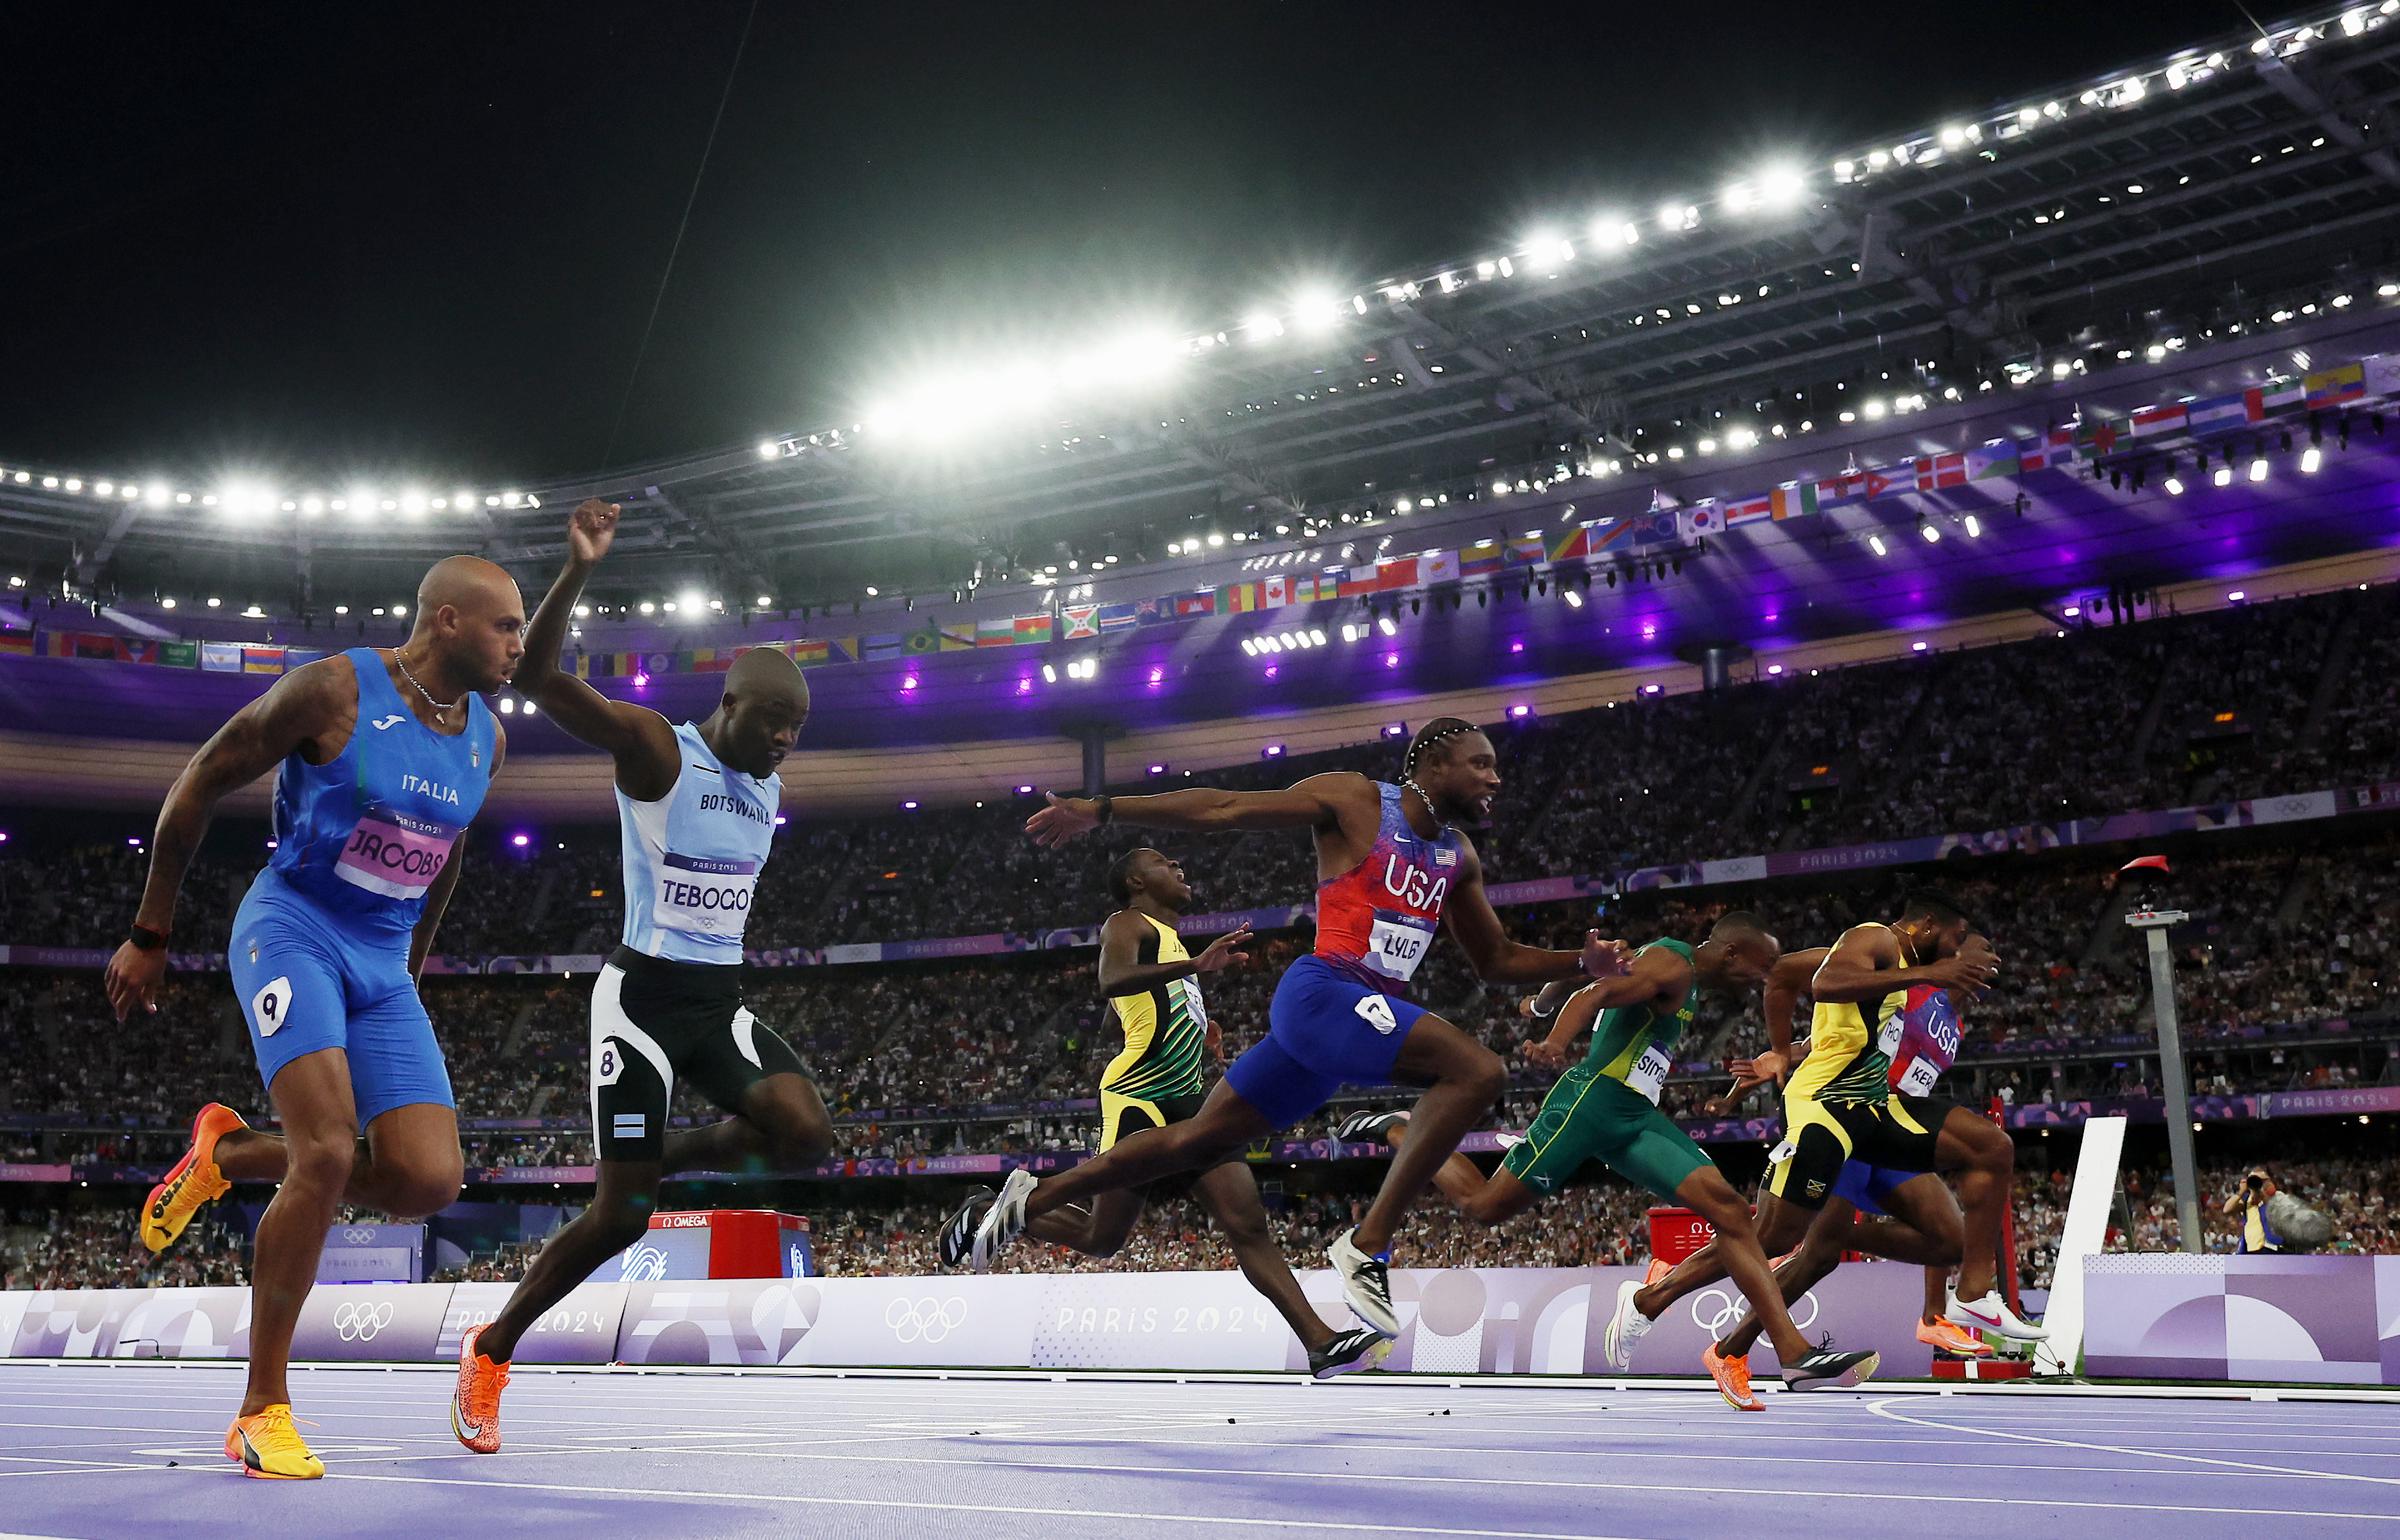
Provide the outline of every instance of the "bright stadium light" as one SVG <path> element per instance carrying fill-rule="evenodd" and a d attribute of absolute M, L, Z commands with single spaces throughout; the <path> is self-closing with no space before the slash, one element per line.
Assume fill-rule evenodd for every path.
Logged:
<path fill-rule="evenodd" d="M 1806 192 L 1806 177 L 1795 165 L 1777 164 L 1764 169 L 1756 178 L 1761 206 L 1771 209 L 1789 208 L 1797 204 Z"/>
<path fill-rule="evenodd" d="M 2269 476 L 2269 461 L 2263 456 L 2253 459 L 2248 470 L 2248 479 L 2254 483 L 2264 482 Z"/>
<path fill-rule="evenodd" d="M 1342 306 L 1329 291 L 1310 289 L 1299 295 L 1294 302 L 1294 319 L 1304 332 L 1311 334 L 1322 334 L 1333 329 L 1341 317 Z"/>
<path fill-rule="evenodd" d="M 775 440 L 762 440 L 757 447 L 759 455 L 762 460 L 773 460 L 780 457 L 782 453 L 782 446 Z"/>
<path fill-rule="evenodd" d="M 1983 530 L 1978 516 L 1969 512 L 1963 519 L 1963 525 L 1965 532 L 1970 539 L 1979 539 Z"/>
<path fill-rule="evenodd" d="M 2300 462 L 2300 470 L 2305 474 L 2317 473 L 2322 461 L 2321 449 L 2313 445 L 2303 452 Z"/>
<path fill-rule="evenodd" d="M 1875 534 L 1870 534 L 1868 542 L 1870 548 L 1878 558 L 1885 557 L 1888 553 L 1888 548 L 1879 533 Z"/>
<path fill-rule="evenodd" d="M 1243 323 L 1242 329 L 1253 343 L 1264 342 L 1284 335 L 1285 328 L 1283 323 L 1277 316 L 1261 312 L 1251 316 Z"/>
<path fill-rule="evenodd" d="M 172 495 L 169 487 L 163 483 L 153 482 L 146 486 L 143 500 L 150 507 L 163 507 L 169 503 Z"/>
<path fill-rule="evenodd" d="M 1736 214 L 1747 213 L 1756 205 L 1757 195 L 1753 187 L 1747 182 L 1736 182 L 1725 187 L 1720 196 L 1720 204 L 1726 212 Z"/>

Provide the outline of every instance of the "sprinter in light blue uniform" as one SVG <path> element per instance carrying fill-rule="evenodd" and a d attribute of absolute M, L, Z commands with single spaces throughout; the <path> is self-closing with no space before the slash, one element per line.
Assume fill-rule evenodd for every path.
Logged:
<path fill-rule="evenodd" d="M 832 1148 L 831 1118 L 793 1050 L 742 1002 L 743 941 L 760 873 L 771 851 L 782 787 L 777 770 L 809 715 L 807 683 L 789 656 L 767 647 L 748 650 L 729 669 L 717 708 L 702 722 L 674 726 L 650 708 L 609 699 L 558 666 L 569 620 L 589 575 L 613 542 L 619 508 L 593 499 L 575 509 L 568 532 L 569 562 L 532 618 L 518 684 L 564 731 L 611 754 L 622 832 L 626 905 L 622 942 L 600 972 L 591 1001 L 590 1094 L 599 1175 L 592 1205 L 547 1243 L 494 1322 L 464 1335 L 452 1408 L 453 1432 L 468 1449 L 487 1454 L 500 1449 L 499 1399 L 520 1336 L 590 1275 L 645 1234 L 661 1179 L 670 1172 L 804 1170 Z M 710 1126 L 669 1132 L 666 1125 L 678 1076 L 732 1116 Z"/>
<path fill-rule="evenodd" d="M 106 976 L 117 1017 L 154 1009 L 181 880 L 219 799 L 281 764 L 275 799 L 275 851 L 236 913 L 228 962 L 261 1074 L 283 1130 L 279 1137 L 253 1131 L 233 1109 L 212 1102 L 195 1119 L 192 1146 L 146 1199 L 137 1228 L 153 1253 L 172 1245 L 198 1210 L 243 1180 L 280 1183 L 255 1235 L 249 1388 L 224 1447 L 250 1476 L 309 1480 L 324 1470 L 292 1424 L 286 1370 L 293 1331 L 335 1212 L 345 1202 L 416 1220 L 448 1207 L 460 1188 L 462 1165 L 450 1084 L 417 983 L 460 868 L 461 838 L 505 752 L 505 738 L 479 694 L 504 686 L 522 654 L 523 607 L 514 581 L 490 561 L 463 555 L 435 564 L 419 587 L 414 632 L 399 649 L 359 648 L 294 669 L 231 719 L 192 759 L 161 808 L 142 905 Z"/>

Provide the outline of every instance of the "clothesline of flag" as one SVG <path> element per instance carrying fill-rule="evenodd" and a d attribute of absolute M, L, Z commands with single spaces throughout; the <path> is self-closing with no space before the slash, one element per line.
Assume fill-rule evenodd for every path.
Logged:
<path fill-rule="evenodd" d="M 927 618 L 908 630 L 765 643 L 805 666 L 871 662 L 992 648 L 1093 640 L 1145 626 L 1442 588 L 1514 572 L 1604 562 L 1631 552 L 1681 546 L 1746 525 L 1790 520 L 1892 496 L 1949 489 L 2115 457 L 2148 440 L 2237 432 L 2279 415 L 2335 409 L 2400 395 L 2400 355 L 2372 355 L 2357 361 L 2216 396 L 2145 407 L 2120 417 L 2091 416 L 2036 436 L 1783 484 L 1752 495 L 1661 505 L 1643 513 L 1584 521 L 1556 531 L 1301 573 L 1271 575 L 1109 604 L 1054 602 L 1039 614 L 989 619 Z M 311 647 L 143 639 L 42 628 L 0 632 L 0 655 L 117 661 L 225 673 L 277 675 L 327 654 Z M 580 678 L 633 679 L 664 674 L 723 672 L 748 646 L 662 650 L 573 649 L 562 662 Z"/>

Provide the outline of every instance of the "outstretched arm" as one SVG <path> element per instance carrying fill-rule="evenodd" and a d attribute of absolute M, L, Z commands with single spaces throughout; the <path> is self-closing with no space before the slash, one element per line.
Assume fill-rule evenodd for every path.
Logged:
<path fill-rule="evenodd" d="M 681 766 L 673 729 L 662 715 L 645 707 L 609 699 L 580 678 L 559 669 L 559 664 L 573 611 L 593 570 L 612 544 L 620 508 L 593 498 L 575 508 L 568 533 L 569 559 L 532 618 L 514 683 L 519 692 L 538 703 L 568 734 L 613 756 L 618 786 L 637 801 L 653 801 L 671 791 Z"/>
<path fill-rule="evenodd" d="M 1195 787 L 1162 794 L 1114 797 L 1064 797 L 1047 793 L 1047 805 L 1028 820 L 1025 829 L 1038 846 L 1055 849 L 1108 822 L 1179 831 L 1210 832 L 1299 828 L 1327 829 L 1338 825 L 1346 805 L 1353 813 L 1380 806 L 1373 782 L 1355 772 L 1329 772 L 1307 778 L 1284 790 L 1251 792 Z"/>
<path fill-rule="evenodd" d="M 1247 954 L 1239 950 L 1252 935 L 1246 923 L 1214 941 L 1200 953 L 1182 960 L 1144 964 L 1139 961 L 1140 942 L 1150 925 L 1139 915 L 1128 909 L 1111 916 L 1103 927 L 1098 971 L 1101 994 L 1107 998 L 1144 994 L 1171 981 L 1195 974 L 1213 972 L 1232 964 L 1247 962 Z"/>
<path fill-rule="evenodd" d="M 193 756 L 168 793 L 155 826 L 146 885 L 133 924 L 163 937 L 171 933 L 180 887 L 221 797 L 261 777 L 291 753 L 332 729 L 355 695 L 355 673 L 348 658 L 335 657 L 314 662 L 281 677 L 264 695 L 235 713 Z M 145 949 L 126 941 L 112 957 L 103 982 L 116 1019 L 122 1021 L 136 1004 L 155 1012 L 155 992 L 167 964 L 163 946 Z"/>
<path fill-rule="evenodd" d="M 1625 974 L 1591 983 L 1576 991 L 1561 1009 L 1547 1037 L 1526 1044 L 1527 1059 L 1554 1069 L 1563 1067 L 1573 1044 L 1604 1010 L 1671 998 L 1680 1001 L 1691 986 L 1692 968 L 1671 948 L 1653 946 L 1637 954 Z"/>
<path fill-rule="evenodd" d="M 1957 955 L 1924 966 L 1901 966 L 1905 959 L 1896 933 L 1882 925 L 1853 926 L 1840 937 L 1812 978 L 1809 993 L 1820 1003 L 1861 1003 L 1897 991 L 1923 985 L 1974 992 L 1985 987 L 1996 972 L 1997 960 L 1981 936 L 1971 936 Z"/>
<path fill-rule="evenodd" d="M 1485 893 L 1479 857 L 1470 845 L 1462 849 L 1461 872 L 1443 904 L 1444 920 L 1478 977 L 1488 983 L 1528 985 L 1582 977 L 1609 978 L 1624 974 L 1628 966 L 1622 942 L 1602 939 L 1596 930 L 1588 932 L 1583 948 L 1575 952 L 1526 946 L 1508 938 Z"/>

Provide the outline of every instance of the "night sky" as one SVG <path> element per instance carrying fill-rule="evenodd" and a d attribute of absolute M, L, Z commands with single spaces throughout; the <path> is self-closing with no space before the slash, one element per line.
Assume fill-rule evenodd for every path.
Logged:
<path fill-rule="evenodd" d="M 487 4 L 10 8 L 0 23 L 7 84 L 0 191 L 0 462 L 144 477 L 249 465 L 300 474 L 531 480 L 846 420 L 910 362 L 1092 330 L 1121 315 L 1216 327 L 1315 278 L 1342 290 L 1512 243 L 1532 226 L 1714 189 L 1773 152 L 1800 155 L 1818 174 L 1833 154 L 2243 27 L 2233 6 L 1147 4 L 803 7 L 761 0 L 682 250 L 620 428 L 611 429 L 749 8 L 746 2 Z"/>

